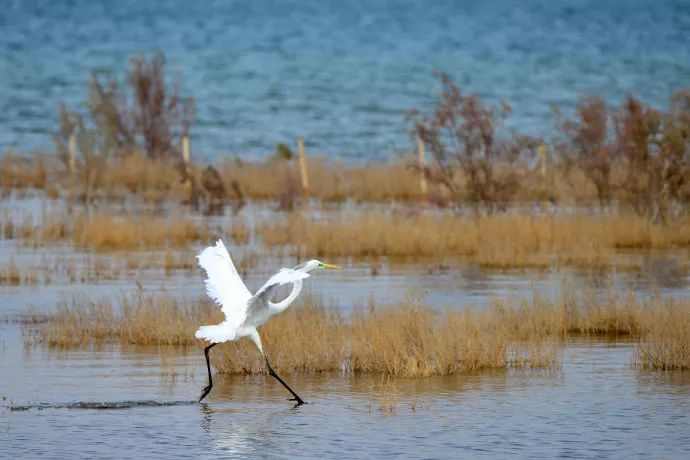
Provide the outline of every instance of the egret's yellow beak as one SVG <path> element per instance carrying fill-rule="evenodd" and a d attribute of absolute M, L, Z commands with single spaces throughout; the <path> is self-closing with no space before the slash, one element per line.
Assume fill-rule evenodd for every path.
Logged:
<path fill-rule="evenodd" d="M 325 263 L 321 263 L 321 267 L 327 269 L 343 270 L 343 267 L 335 265 Z"/>

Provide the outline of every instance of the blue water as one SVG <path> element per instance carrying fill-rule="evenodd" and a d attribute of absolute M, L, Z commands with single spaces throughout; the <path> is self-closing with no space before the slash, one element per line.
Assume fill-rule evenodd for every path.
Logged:
<path fill-rule="evenodd" d="M 0 9 L 0 146 L 23 150 L 51 147 L 50 133 L 55 129 L 58 102 L 82 108 L 90 71 L 113 72 L 121 77 L 131 55 L 161 50 L 166 54 L 170 68 L 181 77 L 183 90 L 197 99 L 198 119 L 193 129 L 194 153 L 209 159 L 236 151 L 260 157 L 273 149 L 278 141 L 293 143 L 296 136 L 305 136 L 310 150 L 351 159 L 384 158 L 409 146 L 403 111 L 412 107 L 428 107 L 438 89 L 431 71 L 438 69 L 448 72 L 461 86 L 493 101 L 505 99 L 515 107 L 511 123 L 529 133 L 547 135 L 553 128 L 550 105 L 570 110 L 581 92 L 601 93 L 613 104 L 632 91 L 654 104 L 664 105 L 673 91 L 690 84 L 690 2 L 682 0 L 651 1 L 585 1 L 530 0 L 511 2 L 378 0 L 322 1 L 178 1 L 142 2 L 134 0 L 6 1 Z"/>

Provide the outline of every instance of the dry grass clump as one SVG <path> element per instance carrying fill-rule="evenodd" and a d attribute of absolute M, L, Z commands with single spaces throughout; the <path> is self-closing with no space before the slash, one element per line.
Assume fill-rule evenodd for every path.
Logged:
<path fill-rule="evenodd" d="M 50 160 L 47 155 L 35 154 L 28 157 L 7 152 L 0 159 L 0 187 L 6 190 L 28 188 L 44 188 L 48 183 L 48 172 L 51 167 Z"/>
<path fill-rule="evenodd" d="M 308 167 L 309 175 L 309 196 L 324 202 L 341 202 L 351 199 L 357 202 L 382 202 L 394 200 L 400 201 L 419 200 L 423 198 L 419 188 L 419 175 L 404 162 L 397 162 L 362 165 L 348 165 L 335 161 L 318 158 L 309 161 Z M 257 163 L 234 160 L 223 163 L 220 167 L 222 177 L 226 184 L 226 190 L 233 190 L 230 186 L 234 181 L 247 198 L 269 200 L 284 198 L 285 193 L 302 195 L 298 165 L 296 160 L 289 161 L 272 158 L 265 162 Z"/>
<path fill-rule="evenodd" d="M 424 199 L 419 187 L 419 173 L 402 161 L 387 163 L 377 163 L 361 166 L 357 166 L 328 163 L 322 160 L 314 165 L 313 195 L 323 201 L 338 202 L 351 199 L 357 202 L 417 201 Z"/>
<path fill-rule="evenodd" d="M 182 302 L 169 297 L 151 296 L 138 293 L 128 297 L 122 296 L 116 305 L 105 299 L 93 300 L 80 296 L 76 297 L 70 302 L 63 301 L 59 303 L 56 310 L 40 328 L 35 338 L 40 343 L 53 347 L 64 347 L 77 346 L 102 341 L 119 341 L 126 343 L 145 345 L 190 345 L 196 343 L 194 333 L 200 323 L 221 321 L 222 313 L 207 302 Z"/>
<path fill-rule="evenodd" d="M 450 214 L 420 215 L 393 214 L 388 216 L 373 213 L 343 214 L 333 219 L 316 221 L 300 213 L 291 213 L 282 221 L 263 225 L 260 231 L 263 243 L 268 246 L 281 246 L 298 243 L 290 248 L 296 255 L 313 254 L 320 256 L 346 256 L 441 257 L 447 255 L 465 257 L 483 266 L 499 267 L 564 265 L 585 266 L 608 266 L 613 264 L 616 249 L 665 249 L 690 246 L 690 219 L 685 219 L 672 226 L 653 225 L 643 218 L 635 216 L 590 216 L 580 215 L 547 217 L 512 214 L 477 217 L 462 217 Z"/>
<path fill-rule="evenodd" d="M 17 238 L 21 239 L 26 243 L 33 246 L 56 242 L 68 238 L 71 230 L 67 216 L 56 213 L 44 213 L 38 222 L 34 222 L 30 217 L 25 218 L 23 222 L 15 224 L 9 217 L 5 224 L 6 229 L 5 238 L 10 239 Z"/>
<path fill-rule="evenodd" d="M 11 257 L 7 265 L 3 267 L 0 266 L 0 285 L 8 285 L 15 286 L 23 284 L 25 285 L 32 284 L 37 284 L 39 281 L 36 271 L 32 268 L 22 270 L 19 266 L 17 266 Z"/>
<path fill-rule="evenodd" d="M 357 312 L 352 321 L 354 339 L 352 345 L 352 363 L 354 369 L 365 372 L 380 372 L 388 374 L 424 376 L 474 372 L 482 368 L 505 367 L 510 338 L 486 313 L 480 313 L 467 309 L 460 311 L 449 311 L 439 317 L 429 307 L 408 303 L 396 308 L 379 311 Z"/>
<path fill-rule="evenodd" d="M 651 322 L 649 312 L 665 301 L 661 298 L 653 297 L 641 300 L 631 293 L 623 296 L 610 293 L 605 300 L 599 300 L 590 291 L 579 295 L 570 288 L 563 288 L 555 302 L 536 295 L 529 299 L 510 299 L 493 301 L 489 308 L 498 323 L 507 323 L 511 337 L 528 342 L 534 336 L 540 337 L 553 336 L 564 338 L 571 336 L 624 336 L 639 337 Z"/>
<path fill-rule="evenodd" d="M 190 220 L 182 218 L 164 218 L 152 216 L 141 216 L 126 218 L 104 215 L 82 217 L 74 226 L 72 236 L 73 241 L 76 246 L 85 247 L 98 251 L 133 249 L 147 249 L 165 247 L 181 247 L 191 242 L 210 238 L 210 232 L 204 227 Z"/>
<path fill-rule="evenodd" d="M 17 285 L 21 284 L 22 280 L 21 271 L 17 266 L 12 259 L 11 259 L 6 267 L 0 267 L 0 284 L 9 285 Z"/>
<path fill-rule="evenodd" d="M 289 309 L 261 328 L 263 345 L 274 367 L 283 372 L 316 372 L 377 373 L 402 376 L 423 376 L 471 373 L 488 368 L 512 368 L 548 369 L 558 365 L 559 357 L 558 348 L 565 337 L 588 335 L 611 337 L 626 337 L 637 340 L 637 360 L 641 366 L 663 369 L 688 368 L 688 348 L 690 344 L 690 302 L 656 297 L 640 300 L 632 296 L 610 297 L 597 303 L 591 295 L 579 298 L 567 291 L 559 300 L 551 302 L 541 298 L 496 301 L 487 309 L 464 308 L 457 310 L 439 311 L 413 301 L 380 307 L 371 302 L 368 307 L 357 307 L 349 317 L 342 315 L 339 309 L 325 306 L 319 296 L 306 296 L 300 306 Z M 207 301 L 182 302 L 166 297 L 138 295 L 121 298 L 116 310 L 109 302 L 79 298 L 70 303 L 62 302 L 55 313 L 38 330 L 38 341 L 49 346 L 72 346 L 101 341 L 119 341 L 123 343 L 167 345 L 190 345 L 198 343 L 193 334 L 200 324 L 217 324 L 222 318 L 221 312 Z M 265 374 L 265 365 L 251 340 L 242 340 L 215 347 L 213 362 L 219 372 L 231 374 Z"/>
<path fill-rule="evenodd" d="M 677 369 L 686 370 L 690 369 L 690 303 L 671 299 L 665 299 L 664 304 L 647 312 L 646 328 L 640 338 L 633 361 L 643 368 L 663 370 L 670 370 Z"/>
<path fill-rule="evenodd" d="M 531 336 L 558 336 L 564 338 L 572 336 L 628 337 L 637 341 L 634 362 L 641 367 L 664 370 L 681 369 L 690 369 L 690 301 L 661 297 L 657 295 L 640 300 L 632 294 L 617 296 L 610 294 L 604 301 L 597 301 L 590 293 L 577 297 L 573 291 L 565 290 L 556 302 L 552 303 L 537 297 L 530 301 L 522 300 L 517 303 L 509 301 L 496 301 L 490 306 L 498 322 L 509 324 L 510 336 L 529 342 Z M 539 351 L 539 347 L 533 347 L 530 352 Z M 539 362 L 539 356 L 531 358 Z"/>
<path fill-rule="evenodd" d="M 328 308 L 319 296 L 308 295 L 302 298 L 298 307 L 293 307 L 270 321 L 260 329 L 264 349 L 270 358 L 274 368 L 289 372 L 314 372 L 348 370 L 344 367 L 348 352 L 347 345 L 351 331 L 345 319 L 336 308 Z M 266 372 L 265 365 L 252 341 L 245 340 L 224 345 L 213 351 L 217 356 L 215 365 L 219 372 L 233 374 L 260 374 Z"/>
<path fill-rule="evenodd" d="M 317 372 L 332 371 L 378 373 L 407 376 L 423 376 L 473 372 L 483 368 L 508 366 L 511 340 L 504 325 L 495 323 L 493 314 L 468 310 L 439 313 L 424 305 L 409 302 L 377 309 L 373 304 L 368 310 L 360 309 L 348 320 L 336 308 L 327 308 L 319 297 L 307 296 L 303 305 L 289 310 L 262 327 L 262 340 L 274 366 L 284 372 Z M 198 325 L 219 322 L 222 314 L 208 302 L 183 303 L 164 297 L 146 296 L 140 293 L 130 297 L 122 297 L 115 309 L 110 302 L 76 298 L 71 303 L 61 302 L 56 312 L 37 330 L 37 341 L 52 347 L 84 345 L 92 342 L 113 341 L 132 344 L 189 345 L 197 342 L 193 335 Z M 253 343 L 244 340 L 227 344 L 214 350 L 214 363 L 219 372 L 235 374 L 265 373 L 265 366 Z"/>
<path fill-rule="evenodd" d="M 108 174 L 103 176 L 103 188 L 106 192 L 106 197 L 113 197 L 130 194 L 134 195 L 143 201 L 157 203 L 171 198 L 181 199 L 186 196 L 179 171 L 174 162 L 151 159 L 137 153 L 133 153 L 117 159 L 115 164 L 108 165 Z"/>
<path fill-rule="evenodd" d="M 505 325 L 495 323 L 490 314 L 469 309 L 440 313 L 427 306 L 413 302 L 379 308 L 357 309 L 348 320 L 332 309 L 324 309 L 323 305 L 313 304 L 289 310 L 262 327 L 262 342 L 273 366 L 284 372 L 315 372 L 332 371 L 372 373 L 405 376 L 426 376 L 476 372 L 481 369 L 506 367 L 510 365 L 509 354 L 513 340 L 506 332 Z M 232 374 L 265 373 L 265 366 L 251 341 L 227 343 L 217 351 L 216 366 L 219 372 Z M 548 367 L 552 362 L 539 364 Z M 536 367 L 536 362 L 528 365 Z"/>
<path fill-rule="evenodd" d="M 213 235 L 212 230 L 207 226 L 184 217 L 159 217 L 146 214 L 126 215 L 94 214 L 74 217 L 56 214 L 46 214 L 37 225 L 31 221 L 27 221 L 12 231 L 13 236 L 19 236 L 28 244 L 35 246 L 71 239 L 73 244 L 77 247 L 98 251 L 131 250 L 149 250 L 183 247 L 192 242 L 210 239 Z"/>

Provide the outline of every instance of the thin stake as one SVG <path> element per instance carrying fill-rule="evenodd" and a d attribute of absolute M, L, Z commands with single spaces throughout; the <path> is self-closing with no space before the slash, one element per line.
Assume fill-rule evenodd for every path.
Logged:
<path fill-rule="evenodd" d="M 540 173 L 543 178 L 547 175 L 547 151 L 546 147 L 544 143 L 541 143 L 539 147 L 538 148 L 538 154 L 540 161 Z"/>
<path fill-rule="evenodd" d="M 304 150 L 304 140 L 300 137 L 297 142 L 298 146 L 298 151 L 300 171 L 301 176 L 302 190 L 304 195 L 309 195 L 309 185 L 307 165 L 307 161 Z"/>
<path fill-rule="evenodd" d="M 183 160 L 186 166 L 190 161 L 190 141 L 189 136 L 185 134 L 182 139 L 182 150 Z"/>
<path fill-rule="evenodd" d="M 417 143 L 418 149 L 418 155 L 420 175 L 420 189 L 422 194 L 425 195 L 427 194 L 427 184 L 425 172 L 425 146 L 424 142 L 419 138 Z"/>
<path fill-rule="evenodd" d="M 76 164 L 76 137 L 74 133 L 69 135 L 68 142 L 68 156 L 69 154 L 68 162 L 68 166 L 71 174 L 75 172 Z"/>

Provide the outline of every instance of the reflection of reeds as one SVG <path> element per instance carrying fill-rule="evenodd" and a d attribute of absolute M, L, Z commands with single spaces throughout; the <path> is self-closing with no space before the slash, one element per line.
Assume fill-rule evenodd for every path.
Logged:
<path fill-rule="evenodd" d="M 283 372 L 314 372 L 331 371 L 377 373 L 406 376 L 420 376 L 470 373 L 485 368 L 550 368 L 557 364 L 558 356 L 555 346 L 563 338 L 574 335 L 626 336 L 639 339 L 638 355 L 642 365 L 666 369 L 687 366 L 688 332 L 690 328 L 690 302 L 655 297 L 642 301 L 632 297 L 612 297 L 600 302 L 588 297 L 576 299 L 573 293 L 566 293 L 554 302 L 539 298 L 496 302 L 484 310 L 469 308 L 440 312 L 412 301 L 378 308 L 372 301 L 367 308 L 358 307 L 346 318 L 337 308 L 327 308 L 318 296 L 307 296 L 301 306 L 290 309 L 261 328 L 263 344 L 275 367 Z M 40 328 L 37 340 L 49 346 L 71 346 L 97 341 L 118 341 L 135 344 L 188 345 L 196 343 L 194 332 L 199 325 L 219 322 L 222 314 L 207 302 L 183 302 L 163 297 L 152 297 L 139 294 L 121 300 L 117 310 L 108 302 L 83 299 L 64 305 Z M 242 340 L 214 349 L 214 363 L 220 372 L 234 374 L 265 373 L 264 364 L 251 341 Z"/>
<path fill-rule="evenodd" d="M 381 383 L 377 385 L 372 385 L 371 393 L 378 405 L 379 412 L 384 415 L 396 415 L 399 397 L 399 391 L 395 382 L 387 375 L 381 377 Z M 413 406 L 413 412 L 415 409 L 416 406 Z"/>
<path fill-rule="evenodd" d="M 326 220 L 316 221 L 300 213 L 292 213 L 283 220 L 264 225 L 260 230 L 265 246 L 280 246 L 293 244 L 292 249 L 295 253 L 322 256 L 383 256 L 404 257 L 409 256 L 432 257 L 455 256 L 465 257 L 483 266 L 500 267 L 563 265 L 597 267 L 621 263 L 613 258 L 618 250 L 663 249 L 690 246 L 690 220 L 686 219 L 671 226 L 654 225 L 642 218 L 631 216 L 590 216 L 582 215 L 546 217 L 536 217 L 525 215 L 497 215 L 473 218 L 450 215 L 384 215 L 364 212 Z M 634 257 L 627 265 L 640 266 L 640 260 Z"/>

